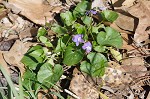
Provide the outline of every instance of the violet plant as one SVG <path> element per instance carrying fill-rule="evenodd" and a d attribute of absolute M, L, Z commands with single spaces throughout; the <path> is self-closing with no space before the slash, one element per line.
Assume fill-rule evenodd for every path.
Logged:
<path fill-rule="evenodd" d="M 60 25 L 59 22 L 53 25 L 52 25 L 51 29 L 55 32 L 57 33 L 59 39 L 57 43 L 57 45 L 55 49 L 55 52 L 60 52 L 62 55 L 62 62 L 64 65 L 71 66 L 80 66 L 80 70 L 89 74 L 90 76 L 99 77 L 103 76 L 105 72 L 105 68 L 107 65 L 107 58 L 108 58 L 107 54 L 109 51 L 109 47 L 117 48 L 121 48 L 122 44 L 122 39 L 120 33 L 118 32 L 114 29 L 108 26 L 104 26 L 104 22 L 112 22 L 116 20 L 118 16 L 119 15 L 115 12 L 110 10 L 108 10 L 105 8 L 99 8 L 99 10 L 91 9 L 91 5 L 92 4 L 87 1 L 82 1 L 73 9 L 72 10 L 61 13 L 60 15 L 63 25 Z M 71 38 L 73 39 L 71 41 L 70 37 Z"/>
<path fill-rule="evenodd" d="M 60 13 L 61 22 L 57 22 L 51 25 L 50 29 L 56 33 L 56 38 L 52 43 L 51 40 L 46 37 L 47 33 L 47 31 L 44 27 L 39 29 L 37 37 L 38 41 L 42 43 L 43 45 L 44 46 L 39 45 L 32 47 L 25 55 L 22 60 L 26 67 L 26 71 L 23 77 L 24 77 L 23 86 L 24 84 L 26 89 L 29 89 L 29 86 L 34 86 L 32 90 L 37 90 L 41 84 L 41 88 L 49 88 L 58 81 L 63 74 L 63 67 L 66 66 L 80 66 L 80 70 L 88 74 L 93 77 L 100 77 L 104 75 L 105 71 L 105 67 L 106 67 L 108 62 L 108 58 L 107 54 L 109 53 L 109 49 L 110 47 L 118 49 L 122 47 L 122 39 L 120 33 L 118 32 L 114 29 L 110 27 L 105 25 L 104 22 L 112 22 L 116 20 L 118 16 L 118 14 L 117 13 L 113 11 L 100 8 L 102 10 L 97 10 L 91 9 L 91 2 L 85 1 L 81 1 L 83 2 L 78 3 L 76 7 L 75 8 L 65 12 Z M 57 42 L 57 44 L 55 43 L 53 42 Z M 50 82 L 52 83 L 47 83 Z"/>

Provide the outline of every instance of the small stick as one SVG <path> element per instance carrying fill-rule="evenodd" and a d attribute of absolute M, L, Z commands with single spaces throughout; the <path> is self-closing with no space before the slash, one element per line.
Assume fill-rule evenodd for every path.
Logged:
<path fill-rule="evenodd" d="M 65 92 L 73 97 L 77 99 L 81 99 L 79 97 L 70 91 L 66 89 L 64 89 Z"/>

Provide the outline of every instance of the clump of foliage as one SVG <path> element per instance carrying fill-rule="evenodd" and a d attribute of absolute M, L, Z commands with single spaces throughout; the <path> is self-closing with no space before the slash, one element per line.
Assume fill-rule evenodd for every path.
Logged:
<path fill-rule="evenodd" d="M 114 29 L 110 27 L 103 24 L 105 22 L 112 22 L 116 20 L 118 16 L 116 12 L 109 10 L 96 10 L 90 9 L 91 7 L 91 3 L 87 1 L 82 1 L 73 9 L 70 9 L 72 10 L 61 13 L 60 12 L 61 24 L 57 23 L 52 24 L 50 28 L 50 29 L 56 33 L 56 37 L 55 42 L 56 40 L 57 44 L 53 44 L 50 39 L 46 38 L 47 32 L 47 31 L 44 27 L 40 28 L 39 29 L 37 36 L 38 41 L 42 43 L 43 45 L 44 46 L 38 45 L 33 47 L 29 49 L 27 53 L 23 57 L 22 61 L 26 67 L 26 70 L 23 76 L 24 81 L 23 79 L 22 85 L 23 84 L 25 90 L 35 90 L 34 94 L 35 93 L 37 94 L 36 90 L 38 90 L 41 88 L 51 88 L 55 83 L 61 79 L 59 78 L 63 75 L 64 69 L 63 71 L 63 66 L 80 66 L 80 70 L 88 74 L 93 77 L 100 77 L 104 75 L 108 60 L 106 59 L 108 58 L 107 53 L 109 53 L 110 48 L 121 48 L 122 46 L 122 39 L 120 33 L 118 32 Z"/>

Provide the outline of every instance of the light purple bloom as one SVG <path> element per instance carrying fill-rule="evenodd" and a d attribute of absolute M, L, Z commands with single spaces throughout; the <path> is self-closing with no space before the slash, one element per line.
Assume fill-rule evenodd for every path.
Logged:
<path fill-rule="evenodd" d="M 83 34 L 76 34 L 78 35 L 74 35 L 72 39 L 74 43 L 75 41 L 76 45 L 77 47 L 80 43 L 84 43 L 83 36 Z"/>
<path fill-rule="evenodd" d="M 96 14 L 98 12 L 94 10 L 90 10 L 90 11 L 92 14 Z"/>
<path fill-rule="evenodd" d="M 92 45 L 89 41 L 85 43 L 84 44 L 82 47 L 82 49 L 86 50 L 86 53 L 89 53 L 92 49 Z"/>
<path fill-rule="evenodd" d="M 98 12 L 94 10 L 90 10 L 86 12 L 86 15 L 92 14 L 96 14 Z"/>

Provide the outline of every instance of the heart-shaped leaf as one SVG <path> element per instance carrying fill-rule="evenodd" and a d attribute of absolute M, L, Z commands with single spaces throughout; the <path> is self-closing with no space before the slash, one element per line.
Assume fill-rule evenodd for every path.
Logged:
<path fill-rule="evenodd" d="M 103 10 L 105 11 L 101 11 L 103 12 L 101 13 L 103 18 L 108 21 L 111 22 L 115 21 L 118 17 L 118 14 L 116 12 L 109 10 Z"/>
<path fill-rule="evenodd" d="M 100 30 L 105 28 L 104 24 L 101 24 L 97 26 L 92 26 L 92 33 L 97 33 L 95 34 L 99 33 Z"/>
<path fill-rule="evenodd" d="M 79 3 L 78 3 L 76 7 L 73 12 L 73 15 L 76 17 L 80 17 L 84 15 L 86 14 L 84 13 L 88 10 L 86 9 L 89 9 L 90 5 L 89 7 L 89 2 L 87 1 L 83 1 Z"/>
<path fill-rule="evenodd" d="M 86 27 L 78 23 L 74 23 L 76 24 L 73 24 L 73 28 L 75 28 L 77 32 L 77 34 L 86 34 Z"/>
<path fill-rule="evenodd" d="M 42 65 L 39 71 L 37 76 L 37 80 L 41 83 L 47 78 L 53 75 L 52 66 L 51 64 L 47 63 L 46 63 Z"/>
<path fill-rule="evenodd" d="M 65 52 L 64 57 L 63 63 L 69 66 L 71 66 L 78 63 L 82 60 L 84 54 L 83 53 L 81 50 L 82 49 L 74 49 L 73 47 L 69 46 L 68 46 Z"/>
<path fill-rule="evenodd" d="M 35 70 L 38 65 L 43 62 L 46 57 L 46 56 L 42 47 L 38 45 L 36 46 L 35 46 L 29 49 L 28 51 L 21 60 L 22 63 L 27 67 L 33 70 Z"/>
<path fill-rule="evenodd" d="M 67 29 L 57 24 L 53 24 L 53 26 L 51 28 L 52 31 L 56 32 L 58 37 L 67 33 Z"/>
<path fill-rule="evenodd" d="M 103 76 L 105 71 L 105 67 L 107 66 L 107 60 L 104 55 L 100 53 L 96 53 L 92 52 L 93 53 L 89 53 L 87 57 L 90 61 L 90 63 L 86 62 L 88 61 L 83 61 L 80 66 L 81 71 L 85 72 L 90 75 L 94 77 L 98 76 L 97 77 Z"/>
<path fill-rule="evenodd" d="M 114 29 L 110 27 L 106 27 L 105 30 L 105 32 L 101 31 L 103 32 L 98 33 L 97 38 L 98 45 L 99 43 L 102 47 L 103 45 L 112 46 L 117 48 L 121 48 L 123 43 L 122 37 L 121 36 L 119 32 L 118 32 Z"/>
<path fill-rule="evenodd" d="M 68 26 L 72 25 L 75 21 L 76 20 L 70 11 L 66 11 L 65 13 L 61 13 L 60 15 L 64 23 Z"/>
<path fill-rule="evenodd" d="M 91 25 L 92 21 L 92 18 L 88 16 L 84 16 L 81 18 L 84 24 L 88 26 Z"/>
<path fill-rule="evenodd" d="M 22 83 L 26 90 L 30 90 L 30 87 L 33 86 L 33 85 L 36 81 L 36 74 L 30 70 L 28 69 L 26 69 L 25 73 L 23 75 L 23 79 L 24 79 Z"/>
<path fill-rule="evenodd" d="M 46 88 L 49 88 L 59 80 L 63 73 L 63 69 L 61 65 L 57 64 L 55 65 L 53 69 L 52 70 L 52 65 L 48 63 L 46 63 L 42 65 L 39 71 L 37 76 L 37 80 L 43 84 L 44 86 L 43 87 L 44 89 L 46 85 Z"/>

